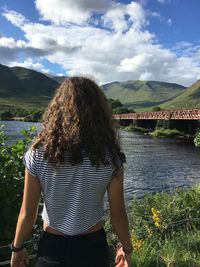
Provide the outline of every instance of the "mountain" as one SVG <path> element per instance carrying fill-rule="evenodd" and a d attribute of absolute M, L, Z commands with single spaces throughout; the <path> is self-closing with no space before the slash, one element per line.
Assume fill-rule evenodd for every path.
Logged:
<path fill-rule="evenodd" d="M 199 80 L 193 84 L 189 87 L 181 94 L 173 99 L 164 103 L 161 105 L 160 106 L 161 108 L 168 109 L 187 108 L 200 108 L 200 80 Z"/>
<path fill-rule="evenodd" d="M 164 102 L 174 98 L 179 95 L 185 91 L 185 87 L 174 83 L 169 83 L 153 81 L 147 81 L 131 80 L 124 82 L 113 82 L 102 86 L 103 90 L 108 98 L 119 99 L 124 105 L 129 106 L 135 109 L 141 109 L 154 106 L 157 106 Z"/>
<path fill-rule="evenodd" d="M 0 64 L 0 110 L 5 109 L 14 109 L 18 108 L 31 109 L 41 109 L 47 106 L 48 103 L 55 91 L 59 84 L 45 75 L 37 71 L 24 68 L 20 67 L 8 67 Z"/>
<path fill-rule="evenodd" d="M 177 84 L 152 81 L 133 81 L 119 82 L 114 82 L 102 85 L 102 89 L 108 98 L 119 99 L 124 105 L 135 109 L 139 111 L 141 110 L 150 109 L 154 106 L 160 106 L 164 108 L 187 107 L 200 107 L 198 99 L 200 99 L 200 81 L 198 81 L 193 85 L 186 89 L 182 86 Z M 47 76 L 37 71 L 19 67 L 9 67 L 0 64 L 0 111 L 11 110 L 15 110 L 20 108 L 24 110 L 37 110 L 44 109 L 48 104 L 56 89 L 65 77 L 57 77 Z"/>
<path fill-rule="evenodd" d="M 65 78 L 68 78 L 65 76 L 50 76 L 50 78 L 60 84 L 64 81 Z"/>

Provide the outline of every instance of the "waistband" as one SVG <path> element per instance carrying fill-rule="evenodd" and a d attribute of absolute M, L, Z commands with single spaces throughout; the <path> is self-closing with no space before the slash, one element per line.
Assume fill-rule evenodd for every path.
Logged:
<path fill-rule="evenodd" d="M 106 235 L 104 228 L 101 229 L 97 231 L 82 235 L 81 234 L 79 235 L 59 235 L 47 232 L 48 231 L 43 231 L 41 235 L 41 237 L 44 237 L 48 239 L 55 240 L 83 240 L 93 238 L 95 238 L 102 235 Z"/>

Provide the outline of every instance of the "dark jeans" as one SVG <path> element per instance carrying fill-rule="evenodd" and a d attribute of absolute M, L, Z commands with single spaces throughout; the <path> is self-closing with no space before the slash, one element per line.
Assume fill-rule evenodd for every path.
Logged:
<path fill-rule="evenodd" d="M 102 230 L 92 233 L 86 235 L 74 236 L 62 236 L 48 233 L 44 231 L 39 242 L 38 255 L 35 267 L 109 267 L 108 244 L 107 246 L 106 235 L 104 228 Z"/>

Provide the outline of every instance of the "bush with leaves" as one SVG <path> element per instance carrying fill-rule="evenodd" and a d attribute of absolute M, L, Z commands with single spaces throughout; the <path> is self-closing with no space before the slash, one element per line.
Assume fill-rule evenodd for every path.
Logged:
<path fill-rule="evenodd" d="M 132 259 L 132 265 L 139 267 L 184 267 L 188 266 L 195 267 L 200 266 L 200 185 L 196 185 L 191 188 L 185 189 L 176 189 L 169 192 L 164 192 L 147 195 L 141 199 L 135 199 L 131 204 L 129 208 L 129 213 L 130 231 L 133 248 Z M 109 221 L 107 221 L 106 228 L 109 244 L 115 246 L 117 242 L 117 237 L 113 233 Z"/>
<path fill-rule="evenodd" d="M 198 147 L 200 146 L 200 131 L 199 128 L 195 135 L 194 142 L 195 146 Z"/>
<path fill-rule="evenodd" d="M 3 130 L 3 126 L 0 126 L 0 194 L 1 198 L 0 205 L 0 230 L 1 244 L 5 244 L 11 241 L 14 235 L 15 227 L 21 203 L 23 191 L 24 175 L 24 171 L 23 156 L 27 148 L 36 132 L 36 127 L 32 127 L 28 130 L 21 130 L 23 137 L 22 139 L 10 145 L 7 144 L 8 138 L 5 134 Z"/>

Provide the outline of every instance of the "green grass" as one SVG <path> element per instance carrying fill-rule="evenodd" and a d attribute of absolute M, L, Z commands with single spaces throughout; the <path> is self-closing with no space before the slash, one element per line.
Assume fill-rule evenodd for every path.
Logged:
<path fill-rule="evenodd" d="M 143 199 L 137 200 L 138 199 L 133 200 L 129 208 L 129 213 L 130 229 L 132 240 L 134 250 L 132 254 L 132 262 L 133 266 L 142 267 L 196 267 L 200 266 L 200 189 L 200 185 L 196 185 L 191 188 L 185 189 L 177 189 L 167 193 L 159 193 L 146 195 Z M 115 246 L 117 239 L 113 232 L 109 222 L 107 222 L 106 227 L 107 230 L 109 243 Z"/>
<path fill-rule="evenodd" d="M 168 109 L 187 108 L 200 108 L 200 80 L 199 80 L 185 90 L 184 92 L 170 101 L 168 101 L 160 105 L 161 108 Z"/>
<path fill-rule="evenodd" d="M 149 133 L 151 135 L 149 136 L 155 137 L 168 138 L 172 137 L 176 137 L 183 136 L 184 134 L 178 130 L 176 129 L 170 129 L 160 128 L 156 128 L 153 132 Z"/>
<path fill-rule="evenodd" d="M 131 124 L 131 125 L 121 128 L 126 131 L 138 132 L 143 133 L 149 133 L 150 129 L 143 128 L 138 126 L 135 126 Z"/>
<path fill-rule="evenodd" d="M 136 110 L 145 108 L 146 109 L 152 108 L 152 106 L 157 106 L 165 101 L 175 97 L 184 91 L 185 87 L 176 84 L 160 82 L 152 81 L 129 81 L 125 82 L 115 82 L 108 84 L 102 86 L 103 90 L 108 98 L 119 99 L 122 103 L 131 107 Z"/>
<path fill-rule="evenodd" d="M 36 110 L 44 108 L 47 106 L 57 87 L 58 87 L 58 83 L 45 75 L 39 72 L 32 70 L 20 67 L 8 67 L 0 64 L 0 79 L 1 83 L 0 88 L 0 111 L 4 111 L 9 109 L 12 110 L 18 108 L 26 109 L 27 110 L 34 109 Z"/>

